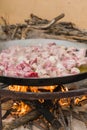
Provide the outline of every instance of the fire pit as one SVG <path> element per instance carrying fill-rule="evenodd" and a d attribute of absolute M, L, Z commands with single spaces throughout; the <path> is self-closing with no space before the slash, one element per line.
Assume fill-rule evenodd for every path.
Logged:
<path fill-rule="evenodd" d="M 25 102 L 26 104 L 30 105 L 35 108 L 36 108 L 39 114 L 44 116 L 49 123 L 54 126 L 55 129 L 59 129 L 61 125 L 61 123 L 55 118 L 53 114 L 50 110 L 53 105 L 52 99 L 53 100 L 56 102 L 55 100 L 57 100 L 57 102 L 60 100 L 59 104 L 60 103 L 61 105 L 61 99 L 65 98 L 69 99 L 67 98 L 75 97 L 83 95 L 87 95 L 87 88 L 75 89 L 69 89 L 69 91 L 65 90 L 65 87 L 62 85 L 66 84 L 76 82 L 87 78 L 87 72 L 85 72 L 83 73 L 71 76 L 60 77 L 48 78 L 39 78 L 41 79 L 33 78 L 28 79 L 20 78 L 8 77 L 4 76 L 0 76 L 0 82 L 4 83 L 2 85 L 1 83 L 0 95 L 1 101 L 0 99 L 1 104 L 6 101 L 11 99 L 14 101 L 21 100 Z M 61 41 L 55 40 L 35 39 L 34 40 L 32 39 L 33 40 L 17 41 L 5 42 L 1 43 L 1 50 L 7 48 L 5 47 L 11 46 L 15 44 L 16 45 L 22 45 L 35 44 L 39 43 L 43 44 L 51 42 L 57 42 L 61 45 L 67 46 L 73 46 L 78 47 L 79 44 L 79 47 L 86 47 L 87 49 L 87 45 L 86 44 L 76 43 L 73 44 L 72 42 Z M 36 86 L 38 86 L 38 91 L 37 93 L 30 90 L 29 91 L 25 91 L 25 94 L 23 91 L 19 91 L 17 92 L 15 88 L 14 91 L 10 91 L 11 89 L 11 87 L 18 87 L 17 85 L 25 85 L 24 87 L 31 86 L 32 88 L 30 89 L 32 89 Z M 1 106 L 0 108 L 0 113 L 1 117 L 0 122 L 0 129 L 2 130 L 2 121 Z M 10 90 L 6 89 L 9 85 L 10 86 Z M 8 114 L 7 112 L 4 116 L 4 119 Z M 46 88 L 51 87 L 53 88 L 50 90 Z M 34 101 L 31 104 L 30 100 Z M 24 86 L 19 86 L 22 88 Z M 39 90 L 40 88 L 40 92 Z M 71 102 L 71 99 L 70 100 Z"/>

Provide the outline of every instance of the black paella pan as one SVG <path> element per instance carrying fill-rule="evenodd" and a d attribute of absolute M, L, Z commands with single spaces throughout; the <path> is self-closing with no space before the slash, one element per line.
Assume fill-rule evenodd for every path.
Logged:
<path fill-rule="evenodd" d="M 10 85 L 9 84 L 19 85 L 38 86 L 53 85 L 62 84 L 66 84 L 79 81 L 87 78 L 87 72 L 83 72 L 85 73 L 82 73 L 74 75 L 66 76 L 62 77 L 58 77 L 44 78 L 26 78 L 12 77 L 4 76 L 0 76 L 0 82 Z M 19 45 L 26 46 L 37 44 L 45 44 L 54 42 L 59 45 L 61 46 L 62 45 L 68 47 L 72 47 L 70 46 L 77 48 L 77 49 L 80 48 L 87 48 L 87 44 L 83 43 L 78 43 L 66 41 L 61 40 L 45 39 L 30 39 L 26 40 L 18 40 L 12 41 L 0 42 L 0 52 L 5 49 L 11 46 Z"/>

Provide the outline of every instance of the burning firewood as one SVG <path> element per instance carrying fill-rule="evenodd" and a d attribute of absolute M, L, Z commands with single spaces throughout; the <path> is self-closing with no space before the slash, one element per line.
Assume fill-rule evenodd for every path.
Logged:
<path fill-rule="evenodd" d="M 38 102 L 34 101 L 33 102 L 25 100 L 23 100 L 24 103 L 30 106 L 31 106 L 32 110 L 32 111 L 27 111 L 27 113 L 19 116 L 20 117 L 15 117 L 15 120 L 14 120 L 10 122 L 5 122 L 6 118 L 4 121 L 3 119 L 3 130 L 13 130 L 13 129 L 18 127 L 32 120 L 32 121 L 36 119 L 41 115 L 46 118 L 45 121 L 49 123 L 50 121 L 51 125 L 47 125 L 53 130 L 57 130 L 61 128 L 62 129 L 63 126 L 64 130 L 68 130 L 68 128 L 72 128 L 71 121 L 72 121 L 72 117 L 73 117 L 84 122 L 86 125 L 87 115 L 86 117 L 87 113 L 85 112 L 75 112 L 74 109 L 76 104 L 74 102 L 72 109 L 68 108 L 72 105 L 69 104 L 73 102 L 68 101 L 68 100 L 62 99 L 63 100 L 59 99 L 61 100 L 56 100 L 52 102 L 53 101 L 49 101 L 49 100 L 45 102 L 45 101 L 40 103 L 38 100 Z M 21 91 L 23 92 L 23 89 L 20 88 L 23 86 L 18 86 L 14 85 L 14 86 L 8 86 L 10 87 L 8 88 L 12 90 L 12 87 L 13 87 L 13 90 Z M 12 113 L 11 113 L 14 117 L 14 113 L 16 114 L 20 114 L 19 108 L 21 107 L 19 105 L 15 105 L 12 109 L 18 108 L 17 112 L 15 111 Z M 58 125 L 58 121 L 56 127 L 55 124 L 56 118 L 54 117 L 57 117 L 59 121 L 60 119 L 61 125 Z M 65 86 L 60 86 L 60 90 L 64 91 L 68 91 Z M 68 104 L 64 106 L 64 101 L 67 101 L 67 103 Z M 54 113 L 54 115 L 50 115 L 52 114 L 47 110 L 51 110 L 52 113 Z M 53 112 L 54 107 L 55 108 L 57 109 L 55 109 L 56 113 Z M 24 91 L 28 90 L 28 88 L 27 86 L 24 88 L 27 88 L 26 90 L 24 89 Z M 83 101 L 83 96 L 80 101 L 81 102 Z M 31 88 L 30 90 L 35 91 L 31 89 L 33 88 L 32 87 Z M 51 120 L 55 119 L 54 122 Z M 32 109 L 36 108 L 36 110 L 34 110 Z M 57 91 L 57 89 L 55 86 L 54 89 L 56 88 Z M 37 93 L 38 89 L 37 89 L 37 91 L 35 90 Z M 32 89 L 36 89 L 37 88 L 35 88 Z M 58 101 L 62 100 L 61 101 L 61 102 Z M 77 102 L 78 104 L 79 102 L 79 101 Z M 26 107 L 22 108 L 25 109 L 25 108 Z M 60 106 L 59 104 L 60 102 Z M 66 123 L 68 122 L 68 124 Z M 60 126 L 62 125 L 62 127 Z M 39 128 L 41 128 L 40 126 Z M 45 88 L 46 90 L 46 87 Z M 66 121 L 67 119 L 67 122 Z"/>
<path fill-rule="evenodd" d="M 13 105 L 13 102 L 14 101 L 10 100 L 4 103 L 2 103 L 2 104 L 1 107 L 2 105 L 2 110 L 7 110 L 11 109 Z"/>

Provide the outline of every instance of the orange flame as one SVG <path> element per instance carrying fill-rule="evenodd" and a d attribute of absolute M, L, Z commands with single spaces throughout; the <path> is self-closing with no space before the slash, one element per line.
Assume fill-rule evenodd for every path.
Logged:
<path fill-rule="evenodd" d="M 25 114 L 30 111 L 31 111 L 31 107 L 24 103 L 24 102 L 21 101 L 17 103 L 14 103 L 12 108 L 14 108 L 12 109 L 16 111 L 11 113 L 13 114 L 12 115 L 20 116 Z"/>
<path fill-rule="evenodd" d="M 9 85 L 9 90 L 14 91 L 20 92 L 18 91 L 23 92 L 28 92 L 26 91 L 36 92 L 40 92 L 40 90 L 44 90 L 43 89 L 48 91 L 53 92 L 53 90 L 54 90 L 56 86 L 49 86 L 41 87 L 31 86 L 27 86 L 13 85 Z M 17 103 L 16 102 L 14 103 L 12 109 L 14 110 L 12 111 L 16 110 L 14 111 L 16 112 L 12 112 L 12 115 L 20 116 L 25 114 L 30 111 L 31 111 L 31 107 L 24 103 L 24 102 L 21 101 Z M 44 102 L 44 100 L 42 99 L 38 100 L 41 102 Z"/>
<path fill-rule="evenodd" d="M 69 106 L 71 101 L 71 99 L 69 98 L 63 98 L 59 100 L 59 104 L 62 106 Z M 68 91 L 68 88 L 63 86 L 61 86 L 61 91 L 63 92 Z"/>
<path fill-rule="evenodd" d="M 77 105 L 81 102 L 87 99 L 87 96 L 80 96 L 82 97 L 75 98 L 74 103 L 76 105 Z"/>
<path fill-rule="evenodd" d="M 18 91 L 23 92 L 27 92 L 28 90 L 28 86 L 24 86 L 14 85 L 10 85 L 9 88 L 9 90 L 14 91 L 20 92 Z"/>
<path fill-rule="evenodd" d="M 10 85 L 9 88 L 9 90 L 14 91 L 20 92 L 18 91 L 23 92 L 28 92 L 26 91 L 35 92 L 40 92 L 44 90 L 45 91 L 53 92 L 54 90 L 57 86 L 58 85 L 50 86 L 43 86 L 45 87 L 39 86 L 40 87 L 32 86 L 26 86 L 14 85 Z M 22 102 L 14 103 L 14 104 L 12 108 L 17 111 L 11 113 L 14 115 L 20 115 L 18 116 L 23 115 L 28 112 L 31 111 L 31 107 L 26 104 L 25 103 L 21 101 Z M 65 107 L 70 106 L 71 100 L 71 98 L 63 98 L 58 101 L 60 105 Z M 80 104 L 78 103 L 84 100 L 87 99 L 87 96 L 81 96 L 83 97 L 76 98 L 74 99 L 74 103 L 75 105 Z M 60 87 L 62 92 L 69 91 L 67 87 L 61 86 Z M 44 100 L 43 99 L 39 99 L 40 102 L 44 102 Z"/>

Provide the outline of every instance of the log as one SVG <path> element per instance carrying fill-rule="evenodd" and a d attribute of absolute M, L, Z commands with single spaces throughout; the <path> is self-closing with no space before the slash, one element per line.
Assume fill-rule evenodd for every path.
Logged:
<path fill-rule="evenodd" d="M 7 101 L 1 104 L 2 110 L 8 110 L 12 108 L 13 104 L 13 100 L 8 100 L 10 101 Z"/>
<path fill-rule="evenodd" d="M 87 112 L 80 112 L 82 111 L 78 112 L 78 113 L 72 110 L 70 114 L 69 110 L 63 110 L 64 115 L 65 117 L 70 116 L 71 113 L 72 115 L 72 117 L 83 122 L 83 119 L 81 117 L 81 114 L 86 122 L 87 120 Z"/>
<path fill-rule="evenodd" d="M 28 122 L 36 119 L 40 116 L 40 113 L 37 112 L 37 110 L 34 110 L 30 112 L 23 116 L 16 119 L 9 123 L 7 123 L 3 122 L 3 130 L 12 130 L 19 127 L 19 126 L 23 125 Z"/>
<path fill-rule="evenodd" d="M 65 119 L 61 106 L 58 104 L 59 108 L 58 107 L 59 111 L 62 121 L 64 129 L 64 130 L 68 130 L 68 129 Z"/>
<path fill-rule="evenodd" d="M 68 126 L 68 130 L 72 130 L 72 115 L 70 113 L 70 116 L 67 116 Z"/>

